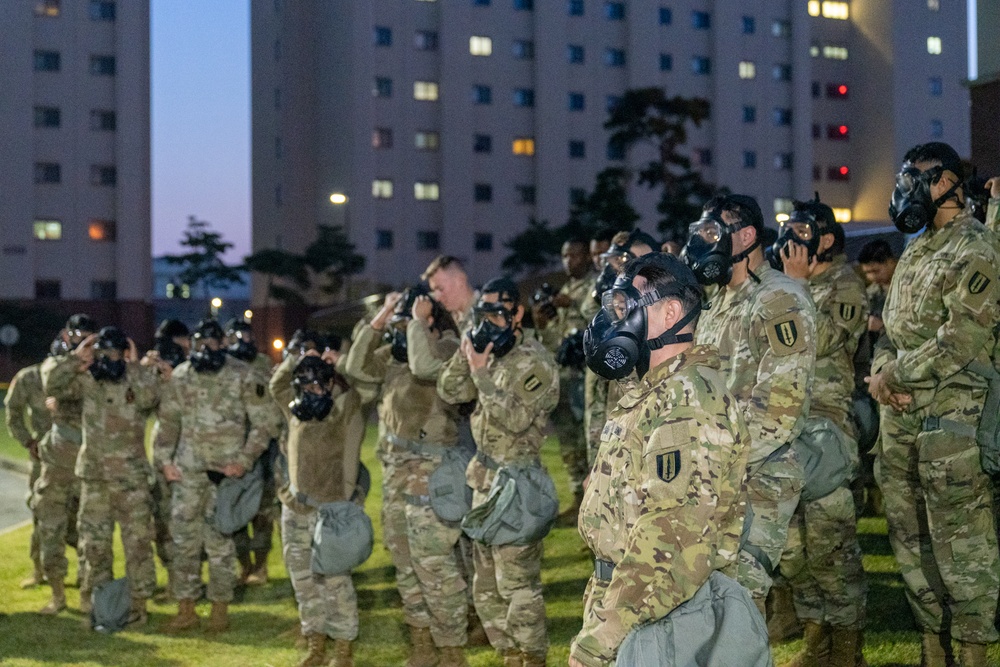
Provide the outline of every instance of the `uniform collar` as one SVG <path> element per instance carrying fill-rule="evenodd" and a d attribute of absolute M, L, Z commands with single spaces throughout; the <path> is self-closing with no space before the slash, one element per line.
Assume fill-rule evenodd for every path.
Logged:
<path fill-rule="evenodd" d="M 672 376 L 692 366 L 706 366 L 718 370 L 721 366 L 717 350 L 713 345 L 695 345 L 664 363 L 650 370 L 642 379 L 631 382 L 626 393 L 617 405 L 623 408 L 630 408 L 644 400 L 646 396 Z"/>

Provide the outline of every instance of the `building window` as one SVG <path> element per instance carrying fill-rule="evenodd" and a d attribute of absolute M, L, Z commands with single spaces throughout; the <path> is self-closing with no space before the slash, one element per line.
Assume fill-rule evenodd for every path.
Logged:
<path fill-rule="evenodd" d="M 474 56 L 490 56 L 492 53 L 492 41 L 490 37 L 482 36 L 471 36 L 469 42 L 470 54 Z"/>
<path fill-rule="evenodd" d="M 571 44 L 567 46 L 567 58 L 569 63 L 574 64 L 583 64 L 585 55 L 584 47 L 580 45 Z"/>
<path fill-rule="evenodd" d="M 117 295 L 116 281 L 106 281 L 96 280 L 91 282 L 91 300 L 115 300 Z"/>
<path fill-rule="evenodd" d="M 474 250 L 477 252 L 491 252 L 493 248 L 493 236 L 489 233 L 474 233 Z"/>
<path fill-rule="evenodd" d="M 472 0 L 472 4 L 475 6 L 488 6 L 492 3 L 491 2 L 490 0 Z"/>
<path fill-rule="evenodd" d="M 61 118 L 60 108 L 56 107 L 35 106 L 34 109 L 34 126 L 38 128 L 60 128 Z"/>
<path fill-rule="evenodd" d="M 620 161 L 625 159 L 625 147 L 623 143 L 609 140 L 607 144 L 606 154 L 608 160 Z"/>
<path fill-rule="evenodd" d="M 773 207 L 776 218 L 783 214 L 786 216 L 794 210 L 794 199 L 780 197 L 773 200 Z M 783 218 L 787 220 L 787 217 Z"/>
<path fill-rule="evenodd" d="M 671 71 L 673 68 L 673 62 L 672 55 L 667 53 L 659 53 L 659 67 L 660 71 Z"/>
<path fill-rule="evenodd" d="M 518 59 L 534 59 L 534 42 L 526 40 L 515 40 L 512 44 L 512 52 L 514 57 Z"/>
<path fill-rule="evenodd" d="M 474 183 L 474 201 L 477 202 L 484 203 L 491 202 L 493 197 L 493 190 L 491 185 L 487 183 Z"/>
<path fill-rule="evenodd" d="M 515 10 L 524 10 L 528 11 L 533 10 L 533 0 L 514 0 L 513 5 Z"/>
<path fill-rule="evenodd" d="M 34 12 L 36 16 L 54 18 L 60 16 L 60 0 L 36 0 L 35 8 Z"/>
<path fill-rule="evenodd" d="M 817 181 L 817 182 L 822 180 L 822 168 L 818 165 L 814 165 L 812 171 L 812 175 L 813 181 Z"/>
<path fill-rule="evenodd" d="M 59 184 L 61 181 L 61 167 L 59 163 L 38 162 L 34 166 L 34 182 L 37 184 Z"/>
<path fill-rule="evenodd" d="M 746 169 L 752 169 L 756 168 L 756 164 L 757 158 L 755 151 L 743 151 L 743 167 Z"/>
<path fill-rule="evenodd" d="M 785 108 L 775 108 L 773 111 L 773 121 L 776 126 L 787 126 L 791 125 L 792 113 L 791 109 Z"/>
<path fill-rule="evenodd" d="M 519 185 L 515 187 L 518 200 L 519 204 L 532 205 L 536 204 L 536 187 L 529 185 Z"/>
<path fill-rule="evenodd" d="M 756 123 L 756 107 L 752 106 L 743 106 L 742 114 L 742 118 L 744 123 Z"/>
<path fill-rule="evenodd" d="M 571 16 L 584 16 L 584 0 L 568 0 L 568 14 Z"/>
<path fill-rule="evenodd" d="M 417 131 L 414 136 L 414 145 L 417 150 L 428 151 L 436 151 L 439 149 L 440 137 L 439 133 L 435 131 Z"/>
<path fill-rule="evenodd" d="M 709 75 L 711 72 L 711 62 L 710 58 L 701 56 L 693 56 L 691 63 L 693 73 L 703 75 Z"/>
<path fill-rule="evenodd" d="M 755 34 L 755 21 L 754 17 L 748 16 L 742 16 L 742 32 L 745 34 Z"/>
<path fill-rule="evenodd" d="M 832 19 L 845 20 L 849 19 L 849 4 L 846 2 L 823 1 L 821 7 L 821 12 L 823 17 Z"/>
<path fill-rule="evenodd" d="M 849 90 L 847 85 L 842 83 L 829 83 L 826 88 L 826 97 L 832 99 L 847 99 Z"/>
<path fill-rule="evenodd" d="M 605 64 L 610 67 L 624 67 L 626 62 L 625 50 L 609 48 L 605 50 L 604 59 Z"/>
<path fill-rule="evenodd" d="M 788 64 L 777 64 L 773 66 L 772 74 L 774 81 L 791 81 L 792 75 L 792 67 Z"/>
<path fill-rule="evenodd" d="M 90 18 L 93 20 L 114 21 L 116 17 L 116 8 L 114 0 L 91 0 L 89 7 Z"/>
<path fill-rule="evenodd" d="M 928 10 L 933 11 L 939 11 L 940 7 L 940 3 L 939 0 L 927 0 L 927 4 Z"/>
<path fill-rule="evenodd" d="M 849 127 L 845 124 L 832 124 L 827 126 L 827 138 L 831 140 L 849 140 Z"/>
<path fill-rule="evenodd" d="M 483 134 L 475 134 L 473 142 L 473 151 L 477 153 L 492 153 L 492 139 L 491 135 Z"/>
<path fill-rule="evenodd" d="M 821 86 L 820 82 L 816 81 L 811 81 L 811 94 L 813 98 L 819 98 L 821 95 Z"/>
<path fill-rule="evenodd" d="M 440 246 L 440 237 L 439 232 L 426 230 L 417 232 L 417 246 L 419 250 L 438 250 Z"/>
<path fill-rule="evenodd" d="M 825 45 L 822 50 L 823 56 L 824 58 L 838 60 L 848 60 L 848 47 L 832 45 Z"/>
<path fill-rule="evenodd" d="M 51 279 L 43 279 L 35 281 L 35 299 L 61 299 L 61 284 L 59 280 Z"/>
<path fill-rule="evenodd" d="M 660 6 L 658 9 L 659 25 L 672 25 L 672 8 Z"/>
<path fill-rule="evenodd" d="M 612 113 L 617 107 L 621 100 L 621 96 L 612 95 L 608 95 L 606 98 L 605 109 L 608 113 Z"/>
<path fill-rule="evenodd" d="M 812 134 L 812 139 L 821 139 L 821 129 L 819 124 L 814 123 L 811 128 Z"/>
<path fill-rule="evenodd" d="M 810 46 L 809 51 L 811 57 L 818 57 L 820 54 L 820 49 L 818 45 L 814 44 Z"/>
<path fill-rule="evenodd" d="M 439 184 L 436 182 L 414 182 L 414 196 L 416 200 L 429 201 L 437 201 L 439 198 Z"/>
<path fill-rule="evenodd" d="M 377 127 L 373 129 L 372 138 L 372 147 L 376 149 L 388 149 L 392 147 L 393 141 L 393 133 L 391 128 L 385 127 Z"/>
<path fill-rule="evenodd" d="M 489 86 L 481 85 L 474 85 L 472 89 L 472 99 L 474 104 L 486 105 L 491 104 L 492 96 L 491 88 Z"/>
<path fill-rule="evenodd" d="M 847 223 L 851 222 L 852 218 L 852 210 L 849 208 L 840 208 L 834 207 L 832 208 L 834 215 L 835 221 L 839 223 Z"/>
<path fill-rule="evenodd" d="M 610 20 L 624 20 L 625 16 L 625 6 L 624 2 L 605 2 L 604 10 L 606 18 Z"/>
<path fill-rule="evenodd" d="M 90 172 L 90 184 L 97 186 L 115 186 L 117 182 L 117 172 L 116 167 L 105 165 L 91 165 Z"/>
<path fill-rule="evenodd" d="M 390 47 L 392 44 L 392 29 L 384 26 L 375 26 L 374 31 L 374 44 L 378 47 Z"/>
<path fill-rule="evenodd" d="M 570 140 L 568 146 L 569 157 L 573 159 L 581 159 L 586 157 L 586 151 L 585 142 L 581 140 Z"/>
<path fill-rule="evenodd" d="M 572 92 L 568 94 L 568 109 L 571 111 L 583 111 L 585 108 L 585 97 L 584 93 L 576 92 Z"/>
<path fill-rule="evenodd" d="M 372 197 L 378 199 L 388 199 L 393 197 L 393 182 L 389 179 L 376 179 L 372 181 Z"/>
<path fill-rule="evenodd" d="M 393 231 L 386 229 L 376 229 L 376 249 L 392 249 L 394 244 Z"/>
<path fill-rule="evenodd" d="M 943 92 L 943 82 L 941 77 L 930 77 L 928 81 L 929 87 L 929 93 L 931 96 L 938 97 L 942 96 Z"/>
<path fill-rule="evenodd" d="M 36 240 L 47 241 L 61 240 L 62 236 L 62 225 L 60 220 L 35 220 L 33 227 L 34 237 Z"/>
<path fill-rule="evenodd" d="M 791 25 L 789 21 L 785 20 L 776 20 L 772 22 L 771 30 L 773 37 L 789 37 L 791 32 Z"/>
<path fill-rule="evenodd" d="M 376 77 L 374 81 L 373 96 L 377 97 L 388 98 L 392 96 L 393 84 L 392 79 L 387 77 Z"/>
<path fill-rule="evenodd" d="M 88 220 L 88 238 L 93 241 L 106 242 L 114 241 L 116 238 L 116 224 L 113 220 L 94 219 Z"/>
<path fill-rule="evenodd" d="M 513 101 L 515 106 L 524 107 L 534 107 L 534 89 L 515 89 L 513 95 Z"/>
<path fill-rule="evenodd" d="M 751 61 L 740 61 L 738 67 L 739 77 L 742 79 L 751 79 L 755 78 L 755 64 Z"/>
<path fill-rule="evenodd" d="M 515 155 L 525 155 L 530 156 L 535 154 L 535 143 L 533 138 L 529 137 L 520 137 L 514 139 L 512 143 L 512 153 Z"/>
<path fill-rule="evenodd" d="M 692 27 L 696 29 L 709 29 L 711 26 L 711 14 L 707 12 L 697 10 L 692 12 Z"/>
<path fill-rule="evenodd" d="M 933 36 L 927 38 L 927 52 L 932 55 L 938 55 L 942 53 L 942 45 L 941 38 Z"/>
<path fill-rule="evenodd" d="M 56 51 L 35 50 L 34 53 L 34 71 L 41 71 L 56 72 L 60 70 L 60 53 Z"/>
<path fill-rule="evenodd" d="M 426 101 L 436 101 L 438 98 L 438 85 L 436 82 L 422 81 L 414 81 L 413 96 L 415 100 Z"/>
<path fill-rule="evenodd" d="M 439 41 L 438 33 L 434 31 L 417 31 L 414 36 L 414 46 L 417 50 L 430 51 L 437 50 Z"/>
<path fill-rule="evenodd" d="M 116 115 L 114 111 L 104 110 L 91 110 L 90 115 L 90 129 L 96 131 L 116 131 Z"/>
<path fill-rule="evenodd" d="M 774 166 L 776 170 L 790 170 L 792 167 L 792 154 L 783 152 L 774 154 Z"/>
<path fill-rule="evenodd" d="M 932 138 L 938 139 L 943 137 L 943 121 L 935 119 L 930 121 L 930 133 Z"/>
<path fill-rule="evenodd" d="M 91 56 L 90 61 L 90 73 L 94 75 L 105 76 L 112 76 L 115 74 L 116 64 L 114 56 Z"/>

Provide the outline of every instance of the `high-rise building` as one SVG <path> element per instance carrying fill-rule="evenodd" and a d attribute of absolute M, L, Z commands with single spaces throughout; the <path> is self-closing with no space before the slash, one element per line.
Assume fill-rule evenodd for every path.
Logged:
<path fill-rule="evenodd" d="M 970 17 L 969 35 L 976 43 L 970 45 L 969 75 L 971 94 L 971 124 L 972 144 L 971 155 L 973 163 L 980 169 L 980 174 L 989 177 L 1000 174 L 1000 133 L 997 129 L 997 122 L 1000 117 L 1000 51 L 996 47 L 996 26 L 1000 25 L 1000 0 L 970 0 L 970 10 L 976 10 Z"/>
<path fill-rule="evenodd" d="M 132 336 L 149 307 L 151 284 L 150 219 L 150 53 L 148 0 L 18 0 L 5 3 L 0 32 L 0 91 L 0 151 L 4 165 L 0 173 L 0 299 L 16 301 L 34 300 L 71 301 L 79 307 L 98 301 L 91 310 L 104 314 L 103 320 L 133 323 Z"/>
<path fill-rule="evenodd" d="M 705 97 L 712 103 L 710 120 L 690 129 L 685 150 L 708 181 L 757 196 L 771 222 L 790 208 L 792 198 L 806 199 L 817 189 L 846 224 L 884 223 L 895 171 L 905 150 L 914 144 L 939 138 L 969 151 L 965 2 L 953 0 L 882 0 L 878 2 L 658 0 L 399 0 L 392 2 L 301 3 L 290 0 L 252 0 L 252 131 L 253 247 L 299 250 L 315 237 L 316 224 L 343 224 L 367 262 L 365 278 L 393 285 L 408 283 L 440 252 L 465 257 L 478 281 L 498 272 L 507 251 L 503 243 L 533 219 L 564 223 L 573 199 L 593 187 L 595 174 L 609 165 L 641 167 L 653 154 L 640 147 L 624 155 L 608 142 L 607 113 L 625 89 L 662 85 L 669 95 Z M 655 228 L 657 193 L 632 185 L 631 196 L 648 230 Z"/>

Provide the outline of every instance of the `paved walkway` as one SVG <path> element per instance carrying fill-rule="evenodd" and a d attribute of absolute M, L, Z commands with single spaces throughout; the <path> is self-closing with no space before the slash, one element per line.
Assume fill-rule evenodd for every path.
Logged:
<path fill-rule="evenodd" d="M 25 500 L 28 479 L 25 475 L 0 468 L 0 536 L 7 529 L 30 520 L 31 515 L 26 505 Z"/>

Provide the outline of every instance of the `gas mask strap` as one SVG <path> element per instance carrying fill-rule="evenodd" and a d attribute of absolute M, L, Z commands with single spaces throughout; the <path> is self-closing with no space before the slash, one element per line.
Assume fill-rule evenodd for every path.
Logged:
<path fill-rule="evenodd" d="M 701 310 L 700 305 L 693 308 L 669 329 L 665 332 L 656 338 L 648 340 L 646 344 L 649 350 L 658 350 L 666 345 L 680 343 L 693 342 L 694 338 L 694 333 L 679 334 L 675 333 L 681 330 L 699 314 Z"/>
<path fill-rule="evenodd" d="M 957 190 L 962 185 L 957 178 L 955 181 L 947 191 L 938 198 L 933 201 L 934 208 L 939 208 L 950 199 L 954 198 L 959 207 L 964 208 L 965 204 L 961 200 L 956 194 Z"/>

